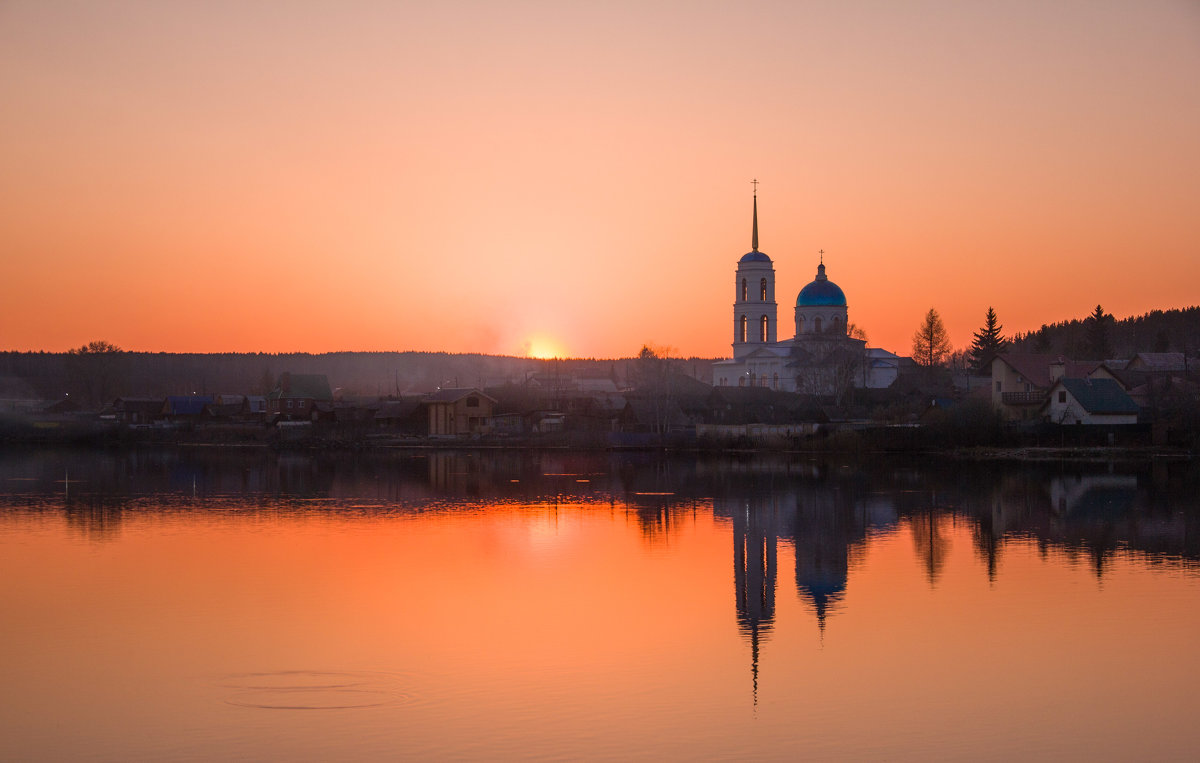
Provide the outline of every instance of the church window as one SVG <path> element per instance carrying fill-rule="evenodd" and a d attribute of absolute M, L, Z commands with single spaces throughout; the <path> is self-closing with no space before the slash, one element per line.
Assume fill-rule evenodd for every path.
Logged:
<path fill-rule="evenodd" d="M 822 330 L 822 320 L 819 316 L 814 319 L 814 332 L 819 334 Z"/>
<path fill-rule="evenodd" d="M 745 376 L 740 376 L 738 380 L 738 386 L 741 387 L 745 386 L 746 378 Z"/>
<path fill-rule="evenodd" d="M 840 318 L 835 316 L 833 319 L 833 331 L 836 335 L 841 333 L 841 323 Z"/>
<path fill-rule="evenodd" d="M 760 280 L 760 301 L 767 301 L 767 280 L 764 278 Z"/>
<path fill-rule="evenodd" d="M 748 341 L 748 319 L 744 314 L 740 319 L 740 341 L 744 342 Z"/>
<path fill-rule="evenodd" d="M 765 315 L 761 317 L 760 324 L 760 342 L 767 342 L 769 333 L 769 318 Z"/>
<path fill-rule="evenodd" d="M 799 316 L 797 319 L 797 334 L 804 332 L 804 326 L 805 320 L 803 316 Z"/>
<path fill-rule="evenodd" d="M 779 377 L 778 373 L 774 373 L 772 381 L 772 387 L 778 390 L 779 384 Z"/>
<path fill-rule="evenodd" d="M 747 280 L 743 278 L 741 282 L 741 301 L 748 301 L 748 287 Z"/>

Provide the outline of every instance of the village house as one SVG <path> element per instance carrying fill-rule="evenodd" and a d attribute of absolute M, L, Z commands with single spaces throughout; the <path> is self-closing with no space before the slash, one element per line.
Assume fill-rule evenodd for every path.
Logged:
<path fill-rule="evenodd" d="M 267 397 L 267 414 L 287 420 L 311 419 L 318 403 L 331 405 L 333 397 L 327 377 L 323 374 L 297 374 L 284 372 L 280 377 L 278 385 Z"/>
<path fill-rule="evenodd" d="M 1120 383 L 1110 378 L 1060 378 L 1053 385 L 1041 410 L 1042 416 L 1051 423 L 1067 425 L 1128 425 L 1137 423 L 1139 407 L 1126 392 Z"/>
<path fill-rule="evenodd" d="M 430 436 L 457 436 L 487 434 L 491 429 L 491 420 L 497 400 L 475 388 L 447 388 L 437 390 L 424 401 L 428 411 L 429 432 Z"/>
<path fill-rule="evenodd" d="M 991 394 L 993 406 L 1007 421 L 1037 419 L 1052 386 L 1060 378 L 1086 378 L 1100 366 L 1100 362 L 1068 360 L 1058 355 L 1025 353 L 1002 353 L 992 360 L 992 387 Z"/>

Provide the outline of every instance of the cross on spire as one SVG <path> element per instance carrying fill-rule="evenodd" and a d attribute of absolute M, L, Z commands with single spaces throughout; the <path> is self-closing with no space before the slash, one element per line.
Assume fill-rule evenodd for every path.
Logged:
<path fill-rule="evenodd" d="M 756 178 L 751 181 L 754 189 L 754 193 L 756 194 L 757 186 L 759 182 Z"/>
<path fill-rule="evenodd" d="M 823 253 L 824 255 L 823 249 L 819 250 L 820 260 L 820 264 L 823 264 Z"/>

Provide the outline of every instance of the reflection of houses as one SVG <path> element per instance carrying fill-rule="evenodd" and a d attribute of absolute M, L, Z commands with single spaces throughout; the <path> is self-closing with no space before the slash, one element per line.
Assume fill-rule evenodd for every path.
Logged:
<path fill-rule="evenodd" d="M 490 396 L 474 388 L 447 388 L 438 390 L 427 398 L 425 402 L 428 410 L 429 434 L 437 436 L 456 436 L 476 434 L 484 434 L 491 431 L 491 420 L 496 400 Z"/>

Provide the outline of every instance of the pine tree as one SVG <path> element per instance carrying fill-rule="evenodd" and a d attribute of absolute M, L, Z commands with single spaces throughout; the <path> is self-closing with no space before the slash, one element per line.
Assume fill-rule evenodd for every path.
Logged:
<path fill-rule="evenodd" d="M 1104 360 L 1112 356 L 1112 348 L 1109 333 L 1109 324 L 1114 322 L 1114 318 L 1103 311 L 1102 306 L 1098 304 L 1094 312 L 1085 321 L 1086 330 L 1085 349 L 1088 360 Z"/>
<path fill-rule="evenodd" d="M 951 346 L 944 324 L 935 309 L 931 308 L 926 315 L 922 324 L 913 337 L 913 359 L 919 364 L 926 367 L 934 367 L 942 364 L 951 350 Z"/>
<path fill-rule="evenodd" d="M 993 307 L 989 306 L 985 318 L 985 323 L 981 330 L 975 333 L 972 345 L 970 349 L 971 368 L 975 371 L 981 371 L 990 364 L 994 357 L 1008 349 L 1009 341 L 1002 336 L 1002 326 L 998 323 L 998 319 Z"/>

